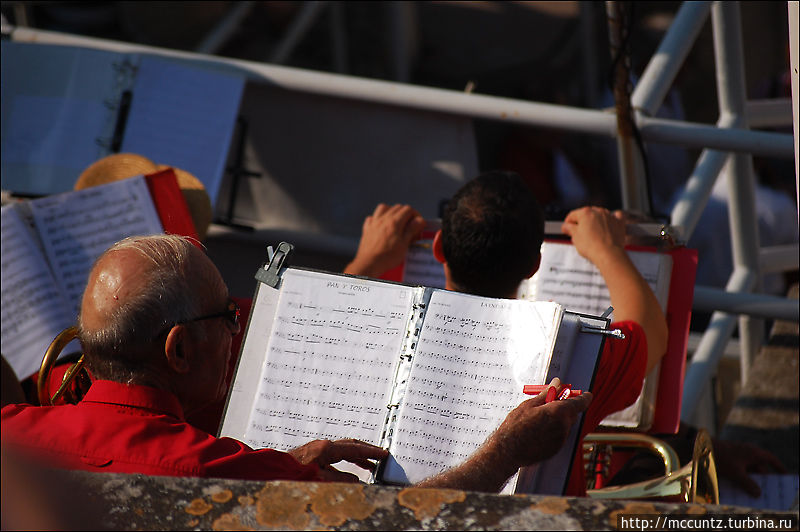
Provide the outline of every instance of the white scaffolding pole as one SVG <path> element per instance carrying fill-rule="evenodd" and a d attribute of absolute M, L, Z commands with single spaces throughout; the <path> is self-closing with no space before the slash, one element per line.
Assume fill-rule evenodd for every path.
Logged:
<path fill-rule="evenodd" d="M 759 239 L 755 206 L 755 186 L 752 165 L 752 155 L 736 153 L 731 154 L 727 162 L 727 172 L 729 199 L 729 219 L 734 271 L 726 288 L 726 292 L 740 292 L 749 293 L 758 287 L 760 273 L 759 268 Z M 712 7 L 712 19 L 720 118 L 729 120 L 736 128 L 746 128 L 746 100 L 739 4 L 734 2 L 715 2 Z M 733 317 L 715 312 L 707 330 L 686 370 L 681 418 L 685 421 L 691 421 L 701 392 L 715 373 L 726 343 L 733 331 Z M 742 314 L 739 319 L 741 381 L 746 382 L 752 360 L 763 339 L 763 321 Z M 706 336 L 714 339 L 706 342 Z M 719 335 L 724 330 L 725 336 Z"/>

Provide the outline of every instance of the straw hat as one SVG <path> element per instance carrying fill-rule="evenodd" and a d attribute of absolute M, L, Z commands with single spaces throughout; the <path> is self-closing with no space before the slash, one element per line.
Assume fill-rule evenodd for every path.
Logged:
<path fill-rule="evenodd" d="M 212 210 L 210 200 L 203 184 L 195 176 L 184 170 L 166 165 L 158 164 L 143 156 L 131 153 L 120 153 L 107 156 L 93 163 L 82 172 L 74 186 L 75 191 L 139 175 L 149 174 L 172 167 L 176 176 L 179 187 L 187 203 L 189 210 L 200 240 L 204 239 L 212 219 Z"/>

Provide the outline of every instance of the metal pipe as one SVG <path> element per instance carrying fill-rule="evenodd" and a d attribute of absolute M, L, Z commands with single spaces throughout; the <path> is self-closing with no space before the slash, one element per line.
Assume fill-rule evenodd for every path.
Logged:
<path fill-rule="evenodd" d="M 789 1 L 787 6 L 788 14 L 791 89 L 793 112 L 793 130 L 795 139 L 800 139 L 800 76 L 797 74 L 800 69 L 800 21 L 800 4 L 796 1 Z M 800 220 L 800 147 L 795 141 L 794 148 L 796 186 L 796 201 L 798 217 Z"/>
<path fill-rule="evenodd" d="M 789 159 L 794 157 L 794 135 L 760 131 L 752 131 L 744 129 L 723 128 L 712 125 L 702 124 L 650 117 L 639 116 L 638 123 L 642 137 L 649 142 L 660 142 L 681 145 L 694 148 L 707 148 L 739 152 L 746 152 L 761 156 Z"/>
<path fill-rule="evenodd" d="M 337 0 L 332 2 L 330 6 L 331 11 L 330 16 L 331 40 L 334 70 L 338 73 L 342 74 L 346 74 L 349 69 L 347 35 L 345 21 L 345 7 L 342 2 Z"/>
<path fill-rule="evenodd" d="M 738 127 L 747 128 L 745 117 L 747 100 L 744 70 L 739 2 L 715 2 L 712 8 L 712 21 L 719 110 L 721 116 L 730 115 L 740 119 Z M 752 155 L 748 153 L 735 153 L 728 161 L 728 179 L 730 236 L 734 269 L 745 269 L 756 273 L 757 282 L 750 290 L 757 288 L 760 281 L 758 256 L 760 247 L 755 204 L 755 182 L 752 164 Z M 763 322 L 744 315 L 739 318 L 739 334 L 742 347 L 740 363 L 742 382 L 746 382 L 751 364 L 763 340 Z"/>
<path fill-rule="evenodd" d="M 458 91 L 409 85 L 386 81 L 360 78 L 229 58 L 224 59 L 187 52 L 24 28 L 15 28 L 11 35 L 14 40 L 43 43 L 80 46 L 126 53 L 139 52 L 220 64 L 235 71 L 237 66 L 252 81 L 272 84 L 290 90 L 419 109 L 530 126 L 550 128 L 616 138 L 615 115 L 604 111 L 584 109 L 552 104 L 525 101 Z M 749 151 L 757 155 L 788 158 L 793 157 L 793 135 L 768 132 L 720 129 L 716 126 L 647 117 L 640 117 L 638 121 L 641 134 L 645 141 L 662 142 L 698 148 L 706 147 L 732 151 Z"/>
<path fill-rule="evenodd" d="M 414 4 L 409 2 L 392 1 L 382 3 L 386 10 L 385 14 L 387 25 L 389 29 L 389 41 L 390 71 L 394 80 L 405 83 L 409 82 L 412 67 L 411 60 L 412 56 L 414 23 Z"/>
<path fill-rule="evenodd" d="M 717 311 L 714 312 L 697 348 L 686 367 L 684 382 L 681 412 L 681 419 L 686 422 L 691 422 L 694 412 L 703 389 L 707 387 L 711 377 L 716 373 L 718 363 L 724 352 L 726 344 L 732 335 L 736 324 L 736 316 Z M 749 292 L 756 280 L 752 271 L 740 269 L 733 272 L 725 288 L 726 292 Z M 695 290 L 694 302 L 698 302 L 698 291 Z"/>
<path fill-rule="evenodd" d="M 716 373 L 716 369 L 728 341 L 732 335 L 736 325 L 736 316 L 719 312 L 714 312 L 706 329 L 690 362 L 687 366 L 684 380 L 681 410 L 681 420 L 686 423 L 692 424 L 697 404 L 702 392 L 708 385 L 710 378 Z"/>
<path fill-rule="evenodd" d="M 696 2 L 683 2 L 668 30 L 644 71 L 632 95 L 632 103 L 633 107 L 650 116 L 655 116 L 684 62 L 707 18 L 712 2 L 708 1 L 698 1 Z"/>
<path fill-rule="evenodd" d="M 267 61 L 271 63 L 281 64 L 288 60 L 291 53 L 322 11 L 328 4 L 320 1 L 303 2 L 299 13 L 295 17 L 281 40 Z"/>
<path fill-rule="evenodd" d="M 705 149 L 701 154 L 695 167 L 671 212 L 670 223 L 680 229 L 680 238 L 687 243 L 694 231 L 711 194 L 716 180 L 730 153 L 716 150 Z"/>
<path fill-rule="evenodd" d="M 792 125 L 792 103 L 790 98 L 776 98 L 770 99 L 749 100 L 746 104 L 746 116 L 749 127 L 784 127 Z"/>
<path fill-rule="evenodd" d="M 642 448 L 647 449 L 660 456 L 665 468 L 665 475 L 670 475 L 680 469 L 680 460 L 677 454 L 673 448 L 663 440 L 644 434 L 626 433 L 621 437 L 619 433 L 601 433 L 597 432 L 588 434 L 584 437 L 583 443 L 599 443 L 615 445 L 624 448 Z"/>
<path fill-rule="evenodd" d="M 694 290 L 694 297 L 692 307 L 694 311 L 710 312 L 716 310 L 731 314 L 746 315 L 759 318 L 788 320 L 793 321 L 800 321 L 800 311 L 797 300 L 762 294 L 757 294 L 744 292 L 736 293 L 714 288 L 697 285 Z"/>
<path fill-rule="evenodd" d="M 787 244 L 789 245 L 767 246 L 760 248 L 759 260 L 760 270 L 762 274 L 767 273 L 774 273 L 791 271 L 800 268 L 800 246 L 797 244 Z"/>
<path fill-rule="evenodd" d="M 242 21 L 250 12 L 255 3 L 254 1 L 235 2 L 222 19 L 206 36 L 201 43 L 194 48 L 197 53 L 210 54 L 216 54 L 225 43 L 239 28 Z"/>

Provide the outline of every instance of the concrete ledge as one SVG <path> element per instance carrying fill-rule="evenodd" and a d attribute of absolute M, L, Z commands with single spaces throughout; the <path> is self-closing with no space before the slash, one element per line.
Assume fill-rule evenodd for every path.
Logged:
<path fill-rule="evenodd" d="M 86 525 L 109 530 L 460 530 L 616 530 L 619 516 L 664 515 L 702 517 L 711 514 L 725 514 L 747 518 L 778 516 L 792 521 L 796 531 L 798 512 L 764 513 L 750 509 L 724 506 L 626 501 L 599 501 L 590 499 L 524 495 L 510 496 L 438 489 L 403 488 L 346 484 L 276 481 L 266 482 L 75 472 L 68 472 L 66 480 L 85 502 L 86 512 L 81 514 Z"/>

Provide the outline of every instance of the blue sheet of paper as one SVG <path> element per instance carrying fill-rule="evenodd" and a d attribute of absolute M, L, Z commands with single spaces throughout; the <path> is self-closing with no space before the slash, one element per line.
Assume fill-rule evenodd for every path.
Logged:
<path fill-rule="evenodd" d="M 244 85 L 243 77 L 199 69 L 149 56 L 142 56 L 134 86 L 131 106 L 121 151 L 141 154 L 160 164 L 178 167 L 191 173 L 203 183 L 214 205 L 221 184 Z"/>
<path fill-rule="evenodd" d="M 123 123 L 120 151 L 140 154 L 159 164 L 180 168 L 196 176 L 204 185 L 214 206 L 223 177 L 244 86 L 244 76 L 215 67 L 207 62 L 180 60 L 164 56 L 110 52 L 77 47 L 2 41 L 2 64 L 2 188 L 23 195 L 48 195 L 71 190 L 82 171 L 95 161 L 111 153 L 111 141 L 120 116 L 118 108 L 123 92 L 131 91 L 131 100 L 127 118 Z"/>

